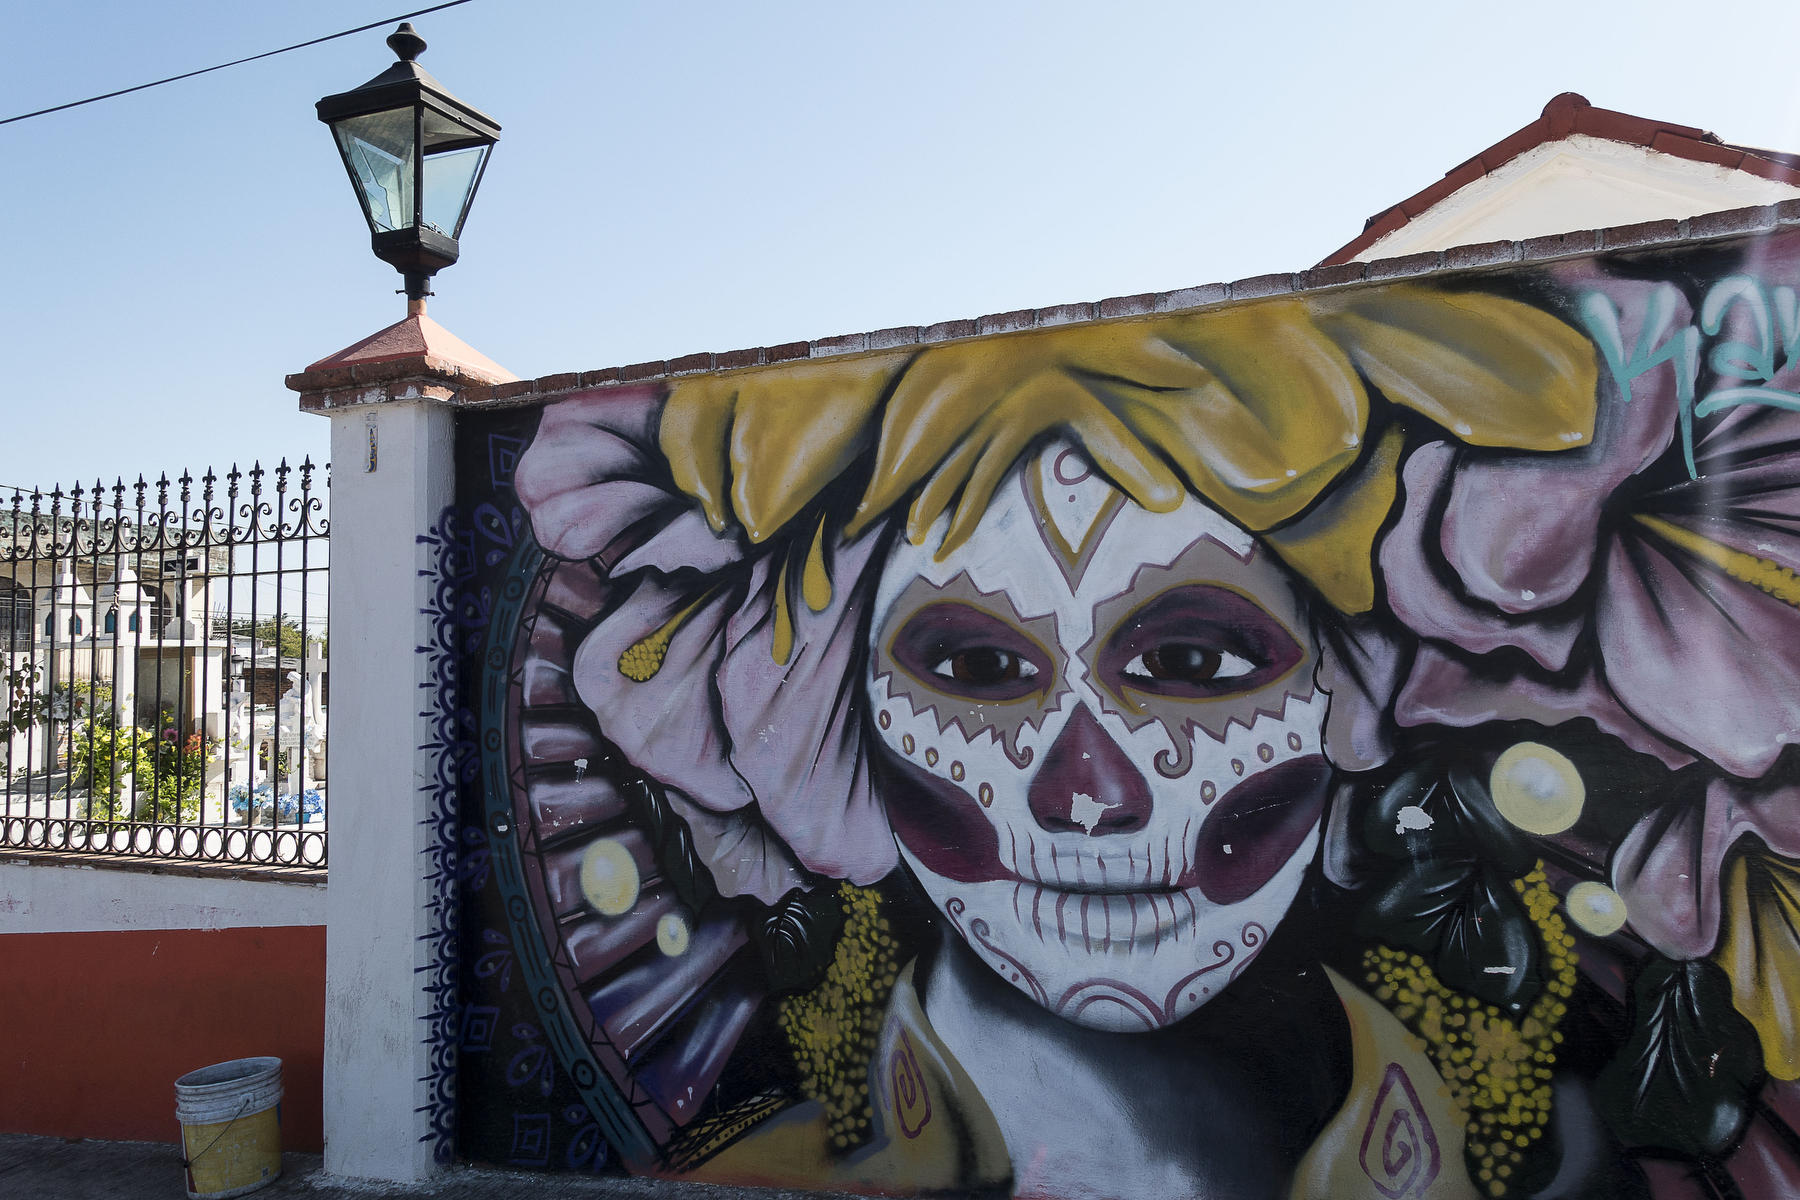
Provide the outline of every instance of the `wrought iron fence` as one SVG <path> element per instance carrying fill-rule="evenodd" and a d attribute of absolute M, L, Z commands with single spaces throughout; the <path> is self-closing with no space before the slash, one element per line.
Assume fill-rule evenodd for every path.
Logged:
<path fill-rule="evenodd" d="M 273 467 L 104 484 L 15 493 L 0 505 L 0 730 L 5 780 L 0 785 L 0 846 L 175 859 L 324 866 L 327 858 L 328 534 L 329 466 Z"/>

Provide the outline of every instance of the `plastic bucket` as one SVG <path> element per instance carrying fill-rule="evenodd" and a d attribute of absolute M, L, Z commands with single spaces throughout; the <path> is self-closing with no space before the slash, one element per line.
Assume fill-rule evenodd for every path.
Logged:
<path fill-rule="evenodd" d="M 187 1195 L 192 1200 L 222 1200 L 251 1192 L 277 1179 L 281 1172 L 280 1102 L 283 1096 L 281 1058 L 255 1057 L 216 1064 L 185 1074 L 175 1082 L 178 1118 L 182 1126 Z"/>

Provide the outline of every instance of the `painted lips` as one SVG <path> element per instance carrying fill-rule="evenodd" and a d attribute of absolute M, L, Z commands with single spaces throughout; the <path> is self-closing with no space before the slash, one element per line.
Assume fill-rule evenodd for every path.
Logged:
<path fill-rule="evenodd" d="M 1082 835 L 1076 855 L 1062 852 L 1069 835 L 1048 836 L 1022 853 L 1015 844 L 1003 855 L 997 832 L 960 788 L 905 761 L 883 757 L 883 772 L 895 786 L 887 791 L 890 820 L 901 842 L 927 870 L 960 883 L 1010 881 L 1074 895 L 1176 894 L 1196 890 L 1215 904 L 1233 904 L 1258 892 L 1294 854 L 1318 822 L 1329 790 L 1330 770 L 1322 755 L 1312 754 L 1277 764 L 1239 782 L 1206 811 L 1192 847 L 1166 847 L 1161 868 L 1150 871 L 1143 836 L 1129 833 L 1091 838 Z"/>

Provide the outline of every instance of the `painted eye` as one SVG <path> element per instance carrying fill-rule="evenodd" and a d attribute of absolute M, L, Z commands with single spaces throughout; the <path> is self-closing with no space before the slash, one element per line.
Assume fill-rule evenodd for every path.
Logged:
<path fill-rule="evenodd" d="M 1256 664 L 1237 654 L 1194 643 L 1172 642 L 1158 645 L 1146 650 L 1130 660 L 1120 670 L 1125 678 L 1168 683 L 1205 684 L 1248 676 L 1257 669 Z"/>
<path fill-rule="evenodd" d="M 1114 686 L 1145 694 L 1179 700 L 1206 701 L 1257 690 L 1274 682 L 1303 661 L 1307 652 L 1277 618 L 1253 599 L 1221 586 L 1190 583 L 1161 594 L 1126 619 L 1104 645 L 1096 664 L 1098 677 Z"/>
<path fill-rule="evenodd" d="M 1036 665 L 1026 658 L 1007 650 L 995 647 L 981 646 L 962 649 L 934 664 L 931 671 L 936 676 L 969 685 L 987 687 L 1031 679 L 1039 673 Z"/>
<path fill-rule="evenodd" d="M 1019 629 L 991 614 L 961 603 L 943 602 L 928 606 L 911 615 L 893 638 L 890 650 L 897 665 L 919 682 L 937 692 L 982 703 L 1019 700 L 1044 690 L 1053 678 L 1054 666 L 1047 652 Z"/>

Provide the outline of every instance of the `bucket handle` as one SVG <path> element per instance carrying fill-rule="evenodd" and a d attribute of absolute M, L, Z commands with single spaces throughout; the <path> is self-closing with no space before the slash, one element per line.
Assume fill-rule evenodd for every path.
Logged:
<path fill-rule="evenodd" d="M 185 1169 L 189 1169 L 216 1146 L 238 1119 L 242 1117 L 246 1109 L 255 1097 L 247 1094 L 242 1101 L 238 1110 L 213 1139 L 206 1148 L 191 1158 L 183 1158 L 180 1165 Z M 185 1151 L 186 1145 L 184 1136 L 183 1145 Z"/>

